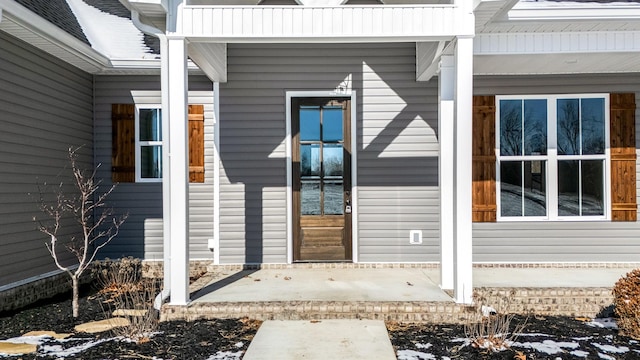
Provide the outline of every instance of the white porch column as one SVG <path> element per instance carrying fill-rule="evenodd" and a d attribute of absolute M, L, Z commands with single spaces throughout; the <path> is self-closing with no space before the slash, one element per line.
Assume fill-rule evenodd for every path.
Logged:
<path fill-rule="evenodd" d="M 188 200 L 188 136 L 187 93 L 188 89 L 186 40 L 182 37 L 168 37 L 168 51 L 166 55 L 168 60 L 168 90 L 169 112 L 168 116 L 169 128 L 169 133 L 165 134 L 165 146 L 164 151 L 168 151 L 169 162 L 169 173 L 162 174 L 164 178 L 169 180 L 171 185 L 169 190 L 170 210 L 168 214 L 164 214 L 164 221 L 170 221 L 171 248 L 170 275 L 171 292 L 170 299 L 170 305 L 185 305 L 190 302 L 188 284 L 189 275 Z"/>
<path fill-rule="evenodd" d="M 454 88 L 455 78 L 454 57 L 450 55 L 442 55 L 440 63 L 440 73 L 438 79 L 439 100 L 438 135 L 440 147 L 439 162 L 440 213 L 440 288 L 445 289 L 454 289 L 454 264 L 453 260 L 454 238 L 454 166 L 455 162 L 454 153 Z"/>
<path fill-rule="evenodd" d="M 454 214 L 454 244 L 453 248 L 454 270 L 454 300 L 458 303 L 472 303 L 473 290 L 472 281 L 472 114 L 473 80 L 473 38 L 458 37 L 455 52 L 455 163 Z"/>

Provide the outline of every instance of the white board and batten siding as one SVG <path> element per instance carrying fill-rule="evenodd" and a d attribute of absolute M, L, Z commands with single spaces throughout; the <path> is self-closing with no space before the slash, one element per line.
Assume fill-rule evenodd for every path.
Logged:
<path fill-rule="evenodd" d="M 438 261 L 439 229 L 437 159 L 437 84 L 415 82 L 415 43 L 393 44 L 306 44 L 228 45 L 228 82 L 220 85 L 220 134 L 221 142 L 220 207 L 221 263 L 285 263 L 287 259 L 286 183 L 287 179 L 285 151 L 286 117 L 285 99 L 287 91 L 332 91 L 349 79 L 353 90 L 357 92 L 357 113 L 358 209 L 358 250 L 360 262 L 395 262 Z M 422 230 L 424 242 L 420 245 L 409 245 L 410 230 Z"/>
<path fill-rule="evenodd" d="M 129 215 L 118 236 L 101 254 L 103 257 L 118 258 L 129 255 L 151 260 L 163 260 L 162 183 L 156 183 L 120 183 L 109 199 L 110 204 L 114 206 L 117 213 L 128 213 Z M 189 80 L 189 104 L 204 104 L 205 118 L 205 183 L 193 183 L 189 185 L 189 216 L 190 254 L 191 259 L 204 259 L 213 260 L 213 254 L 208 248 L 208 239 L 213 238 L 214 214 L 213 200 L 214 117 L 213 94 L 213 85 L 205 76 L 191 76 Z M 161 105 L 160 76 L 95 76 L 95 151 L 96 163 L 102 163 L 98 174 L 107 186 L 111 184 L 112 126 L 111 113 L 111 104 Z"/>
<path fill-rule="evenodd" d="M 42 189 L 50 194 L 60 182 L 71 185 L 68 154 L 69 147 L 82 147 L 79 151 L 79 167 L 91 169 L 93 163 L 92 124 L 92 76 L 0 31 L 0 287 L 56 270 L 54 262 L 45 246 L 48 237 L 37 230 L 33 217 L 47 219 L 38 208 L 38 184 L 52 184 Z M 60 241 L 80 233 L 73 220 L 66 219 L 60 233 Z M 69 265 L 73 259 L 68 255 L 62 255 L 62 262 Z M 65 191 L 71 190 L 70 185 L 65 187 Z"/>
<path fill-rule="evenodd" d="M 548 222 L 517 222 L 473 223 L 473 262 L 490 263 L 538 263 L 551 262 L 556 263 L 579 262 L 640 262 L 640 222 L 621 222 L 599 221 L 590 222 L 550 221 Z M 509 77 L 476 77 L 474 81 L 475 95 L 543 94 L 636 92 L 636 104 L 640 104 L 640 93 L 638 89 L 640 75 L 620 74 L 604 74 L 600 75 L 584 75 Z M 640 148 L 640 111 L 636 110 L 636 148 Z M 640 173 L 637 173 L 637 191 L 640 195 Z M 640 171 L 640 162 L 636 167 L 636 171 Z"/>

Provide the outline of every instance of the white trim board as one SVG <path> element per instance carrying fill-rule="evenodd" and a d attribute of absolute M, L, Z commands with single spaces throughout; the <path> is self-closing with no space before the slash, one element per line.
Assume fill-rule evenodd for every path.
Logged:
<path fill-rule="evenodd" d="M 339 93 L 335 91 L 286 91 L 286 154 L 287 186 L 286 202 L 287 209 L 286 213 L 287 219 L 287 264 L 293 263 L 293 212 L 292 167 L 291 108 L 291 99 L 297 97 L 318 97 L 349 98 L 351 102 L 351 169 L 352 187 L 351 191 L 352 205 L 352 259 L 353 263 L 358 263 L 358 197 L 357 174 L 357 109 L 356 90 L 348 90 L 344 93 Z"/>

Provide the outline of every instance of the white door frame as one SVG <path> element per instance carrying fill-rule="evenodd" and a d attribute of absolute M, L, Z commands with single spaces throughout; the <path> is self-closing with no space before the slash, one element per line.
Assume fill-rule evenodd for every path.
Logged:
<path fill-rule="evenodd" d="M 287 190 L 286 197 L 287 213 L 287 264 L 293 263 L 293 209 L 292 158 L 291 113 L 291 99 L 298 97 L 306 97 L 349 98 L 351 103 L 351 178 L 352 228 L 352 262 L 358 263 L 358 198 L 357 175 L 357 145 L 356 90 L 349 90 L 345 93 L 341 93 L 334 91 L 286 91 L 286 154 Z"/>

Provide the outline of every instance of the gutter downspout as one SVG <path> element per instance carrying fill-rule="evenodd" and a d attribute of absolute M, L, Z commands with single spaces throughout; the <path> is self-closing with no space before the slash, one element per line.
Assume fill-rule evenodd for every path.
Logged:
<path fill-rule="evenodd" d="M 161 82 L 162 132 L 166 138 L 169 133 L 169 125 L 167 120 L 167 116 L 169 112 L 168 89 L 168 61 L 167 56 L 168 48 L 168 44 L 166 36 L 164 32 L 156 28 L 141 22 L 139 14 L 136 10 L 131 10 L 131 16 L 132 22 L 141 32 L 158 38 L 160 42 L 161 70 Z M 170 198 L 169 194 L 170 186 L 170 181 L 168 177 L 163 177 L 162 183 L 163 203 L 163 290 L 156 297 L 154 303 L 154 308 L 159 310 L 164 302 L 169 298 L 171 291 L 170 275 L 171 253 L 170 221 L 165 218 L 170 212 Z M 168 153 L 170 152 L 166 147 L 163 151 L 163 173 L 167 175 L 170 161 Z"/>

